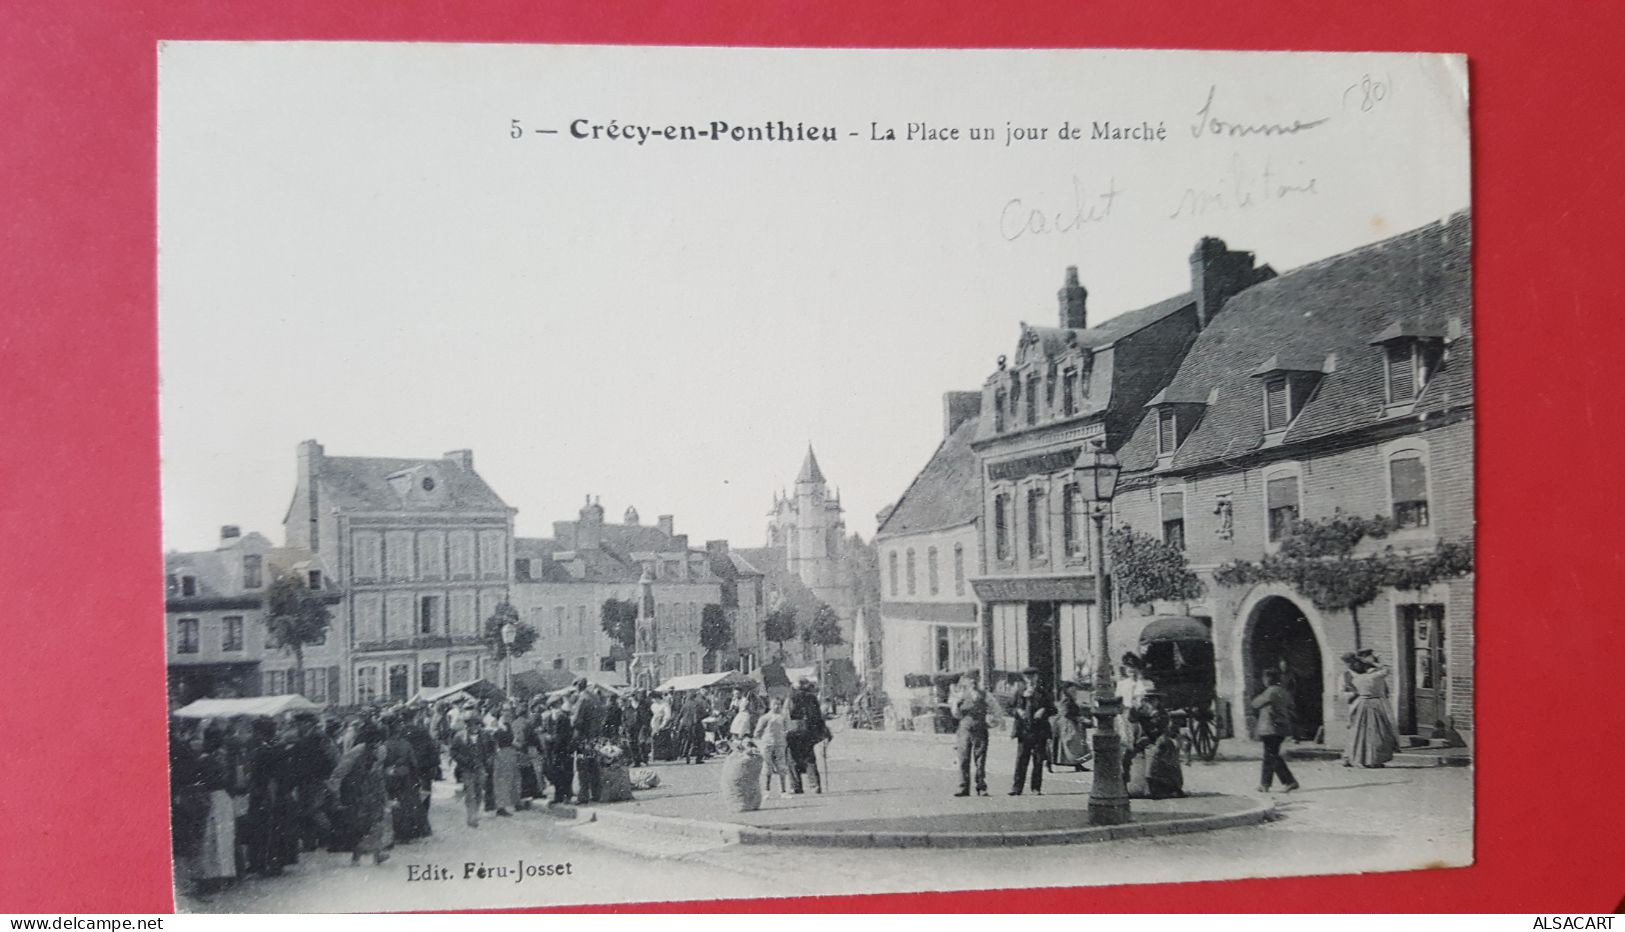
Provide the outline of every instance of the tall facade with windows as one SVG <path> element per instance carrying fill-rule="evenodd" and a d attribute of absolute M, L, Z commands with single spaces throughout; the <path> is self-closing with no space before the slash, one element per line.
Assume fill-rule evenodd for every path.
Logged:
<path fill-rule="evenodd" d="M 1281 549 L 1299 522 L 1343 515 L 1386 518 L 1393 529 L 1384 540 L 1363 542 L 1355 557 L 1390 546 L 1397 553 L 1424 556 L 1445 541 L 1470 542 L 1473 534 L 1473 402 L 1469 216 L 1462 215 L 1291 271 L 1238 293 L 1199 335 L 1166 388 L 1147 405 L 1147 416 L 1118 451 L 1125 469 L 1114 508 L 1115 524 L 1154 534 L 1182 550 L 1208 589 L 1203 599 L 1123 612 L 1112 628 L 1113 652 L 1133 647 L 1144 624 L 1160 614 L 1192 615 L 1211 625 L 1217 654 L 1217 689 L 1233 708 L 1237 731 L 1245 729 L 1245 700 L 1260 689 L 1263 669 L 1283 668 L 1298 703 L 1300 736 L 1342 741 L 1341 654 L 1370 647 L 1393 666 L 1393 715 L 1403 734 L 1426 736 L 1442 721 L 1469 738 L 1472 730 L 1473 578 L 1445 580 L 1418 591 L 1389 589 L 1353 611 L 1319 609 L 1307 595 L 1279 582 L 1230 589 L 1214 583 L 1212 570 L 1235 559 L 1257 561 Z"/>
<path fill-rule="evenodd" d="M 348 679 L 345 668 L 347 619 L 341 594 L 329 585 L 328 567 L 316 554 L 301 548 L 276 547 L 258 532 L 242 533 L 236 525 L 222 526 L 218 547 L 210 551 L 166 553 L 166 657 L 171 701 L 179 706 L 201 698 L 225 698 L 282 694 L 300 690 L 292 651 L 275 640 L 266 626 L 268 591 L 278 576 L 293 575 L 325 599 L 333 616 L 325 636 L 304 647 L 303 694 L 317 704 L 339 703 Z"/>
<path fill-rule="evenodd" d="M 973 392 L 951 392 L 944 398 L 944 437 L 936 451 L 901 497 L 881 518 L 874 543 L 881 562 L 878 679 L 898 716 L 927 715 L 934 709 L 939 676 L 981 672 L 983 648 L 978 601 L 968 579 L 981 568 L 980 485 L 972 442 L 976 433 L 980 394 Z"/>
<path fill-rule="evenodd" d="M 512 575 L 513 511 L 475 471 L 471 451 L 459 450 L 431 459 L 328 456 L 321 444 L 311 440 L 299 446 L 296 490 L 284 523 L 288 543 L 319 555 L 342 594 L 350 624 L 347 634 L 349 685 L 342 700 L 348 703 L 403 701 L 421 690 L 485 676 L 493 659 L 483 635 L 485 622 L 509 593 Z"/>
<path fill-rule="evenodd" d="M 1145 418 L 1147 404 L 1159 398 L 1198 335 L 1220 315 L 1227 300 L 1275 274 L 1247 253 L 1230 250 L 1219 240 L 1203 239 L 1191 258 L 1191 291 L 1088 325 L 1087 293 L 1075 267 L 1068 268 L 1059 291 L 1057 326 L 1021 325 L 1013 357 L 1002 356 L 980 392 L 980 413 L 972 443 L 978 466 L 981 550 L 989 556 L 971 580 L 982 611 L 983 668 L 995 689 L 1003 688 L 1030 665 L 1049 686 L 1086 675 L 1096 646 L 1088 642 L 1099 556 L 1091 552 L 1088 509 L 1073 471 L 1079 454 L 1098 441 L 1115 450 L 1143 423 L 1171 449 L 1190 426 L 1179 422 L 1201 400 L 1173 396 L 1166 416 Z M 1178 502 L 1170 498 L 1163 532 L 1174 540 L 1184 533 Z"/>

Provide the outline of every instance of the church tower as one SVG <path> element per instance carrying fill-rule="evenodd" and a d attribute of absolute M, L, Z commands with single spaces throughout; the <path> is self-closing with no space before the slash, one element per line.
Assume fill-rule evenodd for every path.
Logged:
<path fill-rule="evenodd" d="M 768 546 L 784 550 L 785 569 L 797 576 L 820 599 L 832 607 L 841 619 L 846 643 L 842 648 L 830 652 L 830 656 L 846 656 L 850 644 L 855 597 L 845 576 L 843 563 L 846 547 L 846 529 L 838 490 L 832 493 L 810 444 L 791 493 L 781 492 L 775 495 L 768 528 Z"/>

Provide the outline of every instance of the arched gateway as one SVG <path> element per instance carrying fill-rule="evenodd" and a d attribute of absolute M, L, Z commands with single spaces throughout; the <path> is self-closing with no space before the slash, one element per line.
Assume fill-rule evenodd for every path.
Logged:
<path fill-rule="evenodd" d="M 1282 587 L 1264 587 L 1250 595 L 1238 615 L 1233 656 L 1239 667 L 1236 681 L 1240 687 L 1237 707 L 1252 716 L 1247 702 L 1263 689 L 1263 671 L 1273 668 L 1283 671 L 1283 683 L 1293 695 L 1297 711 L 1295 737 L 1312 740 L 1326 723 L 1327 672 L 1332 668 L 1325 652 L 1326 641 L 1318 614 L 1296 593 Z M 1236 718 L 1239 733 L 1241 717 Z"/>

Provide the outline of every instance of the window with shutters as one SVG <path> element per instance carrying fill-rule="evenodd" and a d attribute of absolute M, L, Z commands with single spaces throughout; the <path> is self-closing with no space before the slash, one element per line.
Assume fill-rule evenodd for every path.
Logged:
<path fill-rule="evenodd" d="M 898 553 L 894 550 L 889 553 L 888 558 L 888 571 L 890 591 L 893 597 L 900 595 L 899 580 L 899 560 Z"/>
<path fill-rule="evenodd" d="M 927 549 L 927 565 L 928 591 L 930 595 L 938 595 L 940 591 L 938 549 L 934 546 Z"/>
<path fill-rule="evenodd" d="M 415 567 L 414 533 L 407 531 L 390 531 L 385 536 L 385 565 L 387 577 L 392 580 L 407 580 L 412 578 Z"/>
<path fill-rule="evenodd" d="M 966 587 L 964 548 L 962 544 L 956 544 L 954 548 L 954 595 L 959 596 L 965 595 Z"/>
<path fill-rule="evenodd" d="M 452 577 L 464 579 L 472 578 L 475 573 L 475 533 L 469 530 L 449 531 L 447 538 L 449 561 L 449 571 Z"/>
<path fill-rule="evenodd" d="M 176 654 L 195 654 L 199 652 L 199 621 L 195 619 L 182 619 L 177 622 Z"/>
<path fill-rule="evenodd" d="M 1272 544 L 1277 544 L 1291 534 L 1293 525 L 1298 520 L 1300 513 L 1299 477 L 1295 474 L 1286 474 L 1267 479 L 1265 492 L 1268 526 L 1268 541 Z"/>
<path fill-rule="evenodd" d="M 222 652 L 242 652 L 244 649 L 243 618 L 239 616 L 227 616 L 222 619 L 223 628 L 222 633 Z"/>
<path fill-rule="evenodd" d="M 422 635 L 432 635 L 441 633 L 441 601 L 438 596 L 421 596 L 419 606 L 418 633 Z"/>
<path fill-rule="evenodd" d="M 1078 408 L 1077 401 L 1078 373 L 1075 368 L 1068 368 L 1063 372 L 1061 380 L 1061 407 L 1063 416 L 1071 416 L 1077 413 Z"/>
<path fill-rule="evenodd" d="M 1168 491 L 1161 494 L 1161 511 L 1163 542 L 1168 545 L 1182 551 L 1186 548 L 1184 508 L 1184 491 Z"/>
<path fill-rule="evenodd" d="M 1047 510 L 1047 494 L 1043 488 L 1033 488 L 1027 492 L 1027 532 L 1029 557 L 1034 560 L 1041 560 L 1047 558 L 1047 537 L 1048 533 Z"/>
<path fill-rule="evenodd" d="M 1391 405 L 1413 403 L 1442 362 L 1442 342 L 1436 339 L 1413 338 L 1393 340 L 1384 344 L 1387 402 Z"/>
<path fill-rule="evenodd" d="M 1265 382 L 1265 411 L 1266 431 L 1284 430 L 1290 422 L 1292 415 L 1290 381 L 1285 377 L 1270 379 Z"/>
<path fill-rule="evenodd" d="M 1173 454 L 1177 447 L 1177 422 L 1176 413 L 1172 410 L 1165 409 L 1158 412 L 1158 456 L 1168 456 Z"/>
<path fill-rule="evenodd" d="M 382 576 L 382 540 L 377 532 L 358 532 L 352 536 L 353 560 L 352 578 L 358 581 L 375 581 Z"/>
<path fill-rule="evenodd" d="M 263 558 L 258 555 L 244 555 L 243 560 L 243 585 L 245 589 L 257 589 L 263 587 Z"/>
<path fill-rule="evenodd" d="M 905 568 L 907 587 L 907 594 L 911 596 L 916 595 L 917 589 L 916 552 L 911 548 L 906 551 Z"/>
<path fill-rule="evenodd" d="M 555 636 L 562 637 L 564 633 L 564 628 L 566 609 L 562 606 L 555 607 Z"/>
<path fill-rule="evenodd" d="M 1412 449 L 1395 453 L 1389 459 L 1389 477 L 1393 519 L 1400 529 L 1415 529 L 1428 527 L 1430 522 L 1427 468 L 1427 464 L 1423 451 Z"/>
<path fill-rule="evenodd" d="M 1063 542 L 1066 556 L 1069 560 L 1082 561 L 1087 559 L 1087 548 L 1084 537 L 1084 508 L 1081 488 L 1077 483 L 1064 485 L 1062 514 L 1063 522 Z"/>
<path fill-rule="evenodd" d="M 444 579 L 446 574 L 445 557 L 445 532 L 432 531 L 420 533 L 417 538 L 418 571 L 420 578 L 435 580 Z"/>
<path fill-rule="evenodd" d="M 1011 507 L 1010 494 L 1002 493 L 995 496 L 994 503 L 994 522 L 995 554 L 997 561 L 1008 562 L 1011 558 L 1011 544 L 1010 513 Z"/>
<path fill-rule="evenodd" d="M 440 686 L 440 664 L 435 662 L 425 662 L 420 665 L 419 679 L 421 688 L 435 688 Z"/>
<path fill-rule="evenodd" d="M 265 673 L 264 691 L 266 695 L 282 695 L 286 693 L 288 680 L 287 672 L 282 670 L 273 670 Z"/>
<path fill-rule="evenodd" d="M 325 704 L 328 700 L 328 680 L 327 671 L 323 669 L 308 671 L 305 680 L 306 699 L 318 704 Z"/>

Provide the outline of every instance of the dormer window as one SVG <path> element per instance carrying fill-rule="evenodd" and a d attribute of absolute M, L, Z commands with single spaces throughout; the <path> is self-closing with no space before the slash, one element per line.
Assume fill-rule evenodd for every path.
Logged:
<path fill-rule="evenodd" d="M 243 560 L 243 586 L 247 589 L 254 589 L 261 588 L 263 584 L 262 559 L 259 555 L 244 555 Z"/>
<path fill-rule="evenodd" d="M 1177 413 L 1171 409 L 1165 409 L 1158 412 L 1158 456 L 1168 456 L 1173 454 L 1177 447 Z"/>
<path fill-rule="evenodd" d="M 1262 380 L 1264 431 L 1266 435 L 1283 433 L 1298 415 L 1313 392 L 1323 374 L 1332 370 L 1335 357 L 1322 357 L 1296 354 L 1278 354 L 1264 362 L 1251 375 Z"/>
<path fill-rule="evenodd" d="M 1076 414 L 1078 407 L 1077 402 L 1078 372 L 1076 368 L 1068 368 L 1063 373 L 1061 379 L 1061 403 L 1062 415 L 1070 417 Z"/>
<path fill-rule="evenodd" d="M 1037 422 L 1039 387 L 1039 376 L 1035 373 L 1028 376 L 1025 400 L 1025 422 L 1027 426 L 1034 426 Z"/>
<path fill-rule="evenodd" d="M 1172 457 L 1202 417 L 1206 407 L 1216 399 L 1214 391 L 1203 395 L 1187 388 L 1168 388 L 1160 392 L 1147 403 L 1146 407 L 1152 409 L 1155 420 L 1157 453 L 1159 460 L 1165 461 Z M 1168 465 L 1164 461 L 1158 465 Z"/>
<path fill-rule="evenodd" d="M 180 578 L 180 594 L 184 597 L 190 597 L 197 595 L 197 584 L 196 577 L 191 575 L 182 575 Z"/>
<path fill-rule="evenodd" d="M 1424 325 L 1408 321 L 1394 323 L 1370 342 L 1383 348 L 1386 402 L 1389 406 L 1409 405 L 1415 401 L 1442 363 L 1446 334 Z"/>
<path fill-rule="evenodd" d="M 1006 408 L 1007 398 L 1004 389 L 997 389 L 994 394 L 994 429 L 997 434 L 1006 431 Z"/>
<path fill-rule="evenodd" d="M 323 585 L 323 575 L 321 570 L 312 569 L 308 571 L 308 588 L 311 590 L 320 590 Z"/>
<path fill-rule="evenodd" d="M 1290 422 L 1295 412 L 1292 410 L 1290 386 L 1287 378 L 1281 377 L 1268 380 L 1265 384 L 1265 431 L 1283 430 Z"/>

